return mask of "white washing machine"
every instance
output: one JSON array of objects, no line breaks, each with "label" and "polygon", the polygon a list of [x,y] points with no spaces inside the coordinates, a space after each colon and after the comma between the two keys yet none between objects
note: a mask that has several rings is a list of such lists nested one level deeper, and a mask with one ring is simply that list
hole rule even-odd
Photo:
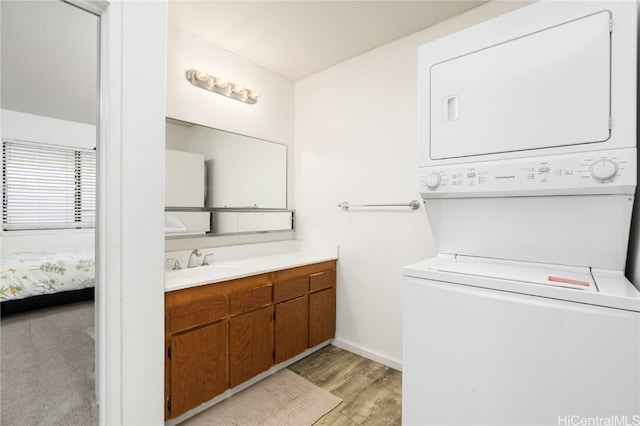
[{"label": "white washing machine", "polygon": [[423,46],[419,49],[420,113],[418,185],[440,255],[404,268],[403,373],[403,424],[458,424],[513,425],[640,424],[640,292],[623,276],[637,176],[636,123],[637,1],[579,2],[542,1]]},{"label": "white washing machine", "polygon": [[622,425],[638,424],[640,417],[640,298],[621,273],[593,272],[589,269],[457,256],[443,256],[405,267],[405,324],[403,356],[403,423],[411,425],[574,425],[585,419],[609,419],[615,416]]}]

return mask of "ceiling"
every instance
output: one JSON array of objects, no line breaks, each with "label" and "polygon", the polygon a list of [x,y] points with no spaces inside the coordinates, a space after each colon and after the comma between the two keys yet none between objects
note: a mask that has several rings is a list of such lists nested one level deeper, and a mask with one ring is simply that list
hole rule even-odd
[{"label": "ceiling", "polygon": [[1,87],[0,106],[5,109],[90,124],[97,123],[98,28],[99,18],[68,4],[57,1],[16,1],[0,0],[0,39]]},{"label": "ceiling", "polygon": [[[485,1],[326,1],[206,1],[168,0],[168,22],[182,29],[294,81],[301,79],[379,46],[420,30],[478,5]],[[58,0],[24,1],[0,0],[1,76],[0,106],[5,109],[90,124],[97,123],[98,17]]]},{"label": "ceiling", "polygon": [[293,1],[201,1],[169,0],[168,11],[168,22],[186,31],[294,81],[304,78],[372,49],[430,26],[486,2],[453,0],[445,1]]}]

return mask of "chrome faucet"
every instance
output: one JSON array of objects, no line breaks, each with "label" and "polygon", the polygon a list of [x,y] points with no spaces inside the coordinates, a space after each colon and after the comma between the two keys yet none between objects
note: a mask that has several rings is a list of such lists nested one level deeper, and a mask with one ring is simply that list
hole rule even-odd
[{"label": "chrome faucet", "polygon": [[193,249],[191,253],[188,262],[188,268],[198,267],[197,261],[197,258],[201,256],[201,251],[200,253],[199,249]]},{"label": "chrome faucet", "polygon": [[213,257],[213,253],[209,253],[205,255],[202,261],[201,265],[204,266],[210,265],[209,261],[207,259],[209,256]]},{"label": "chrome faucet", "polygon": [[178,270],[182,269],[182,268],[177,258],[171,258],[166,260],[168,261],[166,262],[173,262],[172,270]]}]

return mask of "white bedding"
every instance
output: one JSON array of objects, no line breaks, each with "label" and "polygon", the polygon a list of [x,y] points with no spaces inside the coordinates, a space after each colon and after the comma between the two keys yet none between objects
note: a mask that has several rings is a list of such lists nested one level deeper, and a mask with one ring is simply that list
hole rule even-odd
[{"label": "white bedding", "polygon": [[36,295],[49,294],[65,291],[81,289],[95,286],[95,269],[94,250],[66,250],[68,251],[45,252],[22,252],[2,257],[0,263],[0,301],[20,299]]}]

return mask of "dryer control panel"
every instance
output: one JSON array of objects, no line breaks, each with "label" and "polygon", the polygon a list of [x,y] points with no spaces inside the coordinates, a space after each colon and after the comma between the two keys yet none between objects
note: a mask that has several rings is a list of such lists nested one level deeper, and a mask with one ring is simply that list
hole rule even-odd
[{"label": "dryer control panel", "polygon": [[419,191],[423,198],[514,196],[599,194],[634,194],[636,182],[636,157],[635,148],[614,150],[528,158],[426,167],[419,168]]}]

